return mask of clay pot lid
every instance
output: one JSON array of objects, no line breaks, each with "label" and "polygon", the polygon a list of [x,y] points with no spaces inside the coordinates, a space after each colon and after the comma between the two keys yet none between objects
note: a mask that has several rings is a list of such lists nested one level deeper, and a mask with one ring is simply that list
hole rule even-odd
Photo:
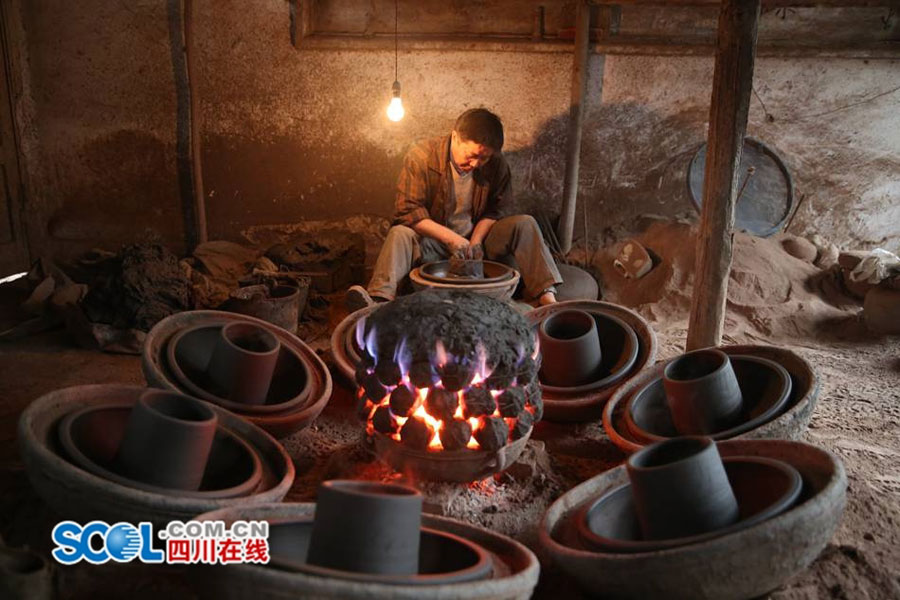
[{"label": "clay pot lid", "polygon": [[305,561],[310,541],[314,519],[310,516],[293,520],[269,521],[270,527],[269,535],[270,565],[283,569],[323,577],[328,577],[373,583],[400,585],[438,585],[491,578],[493,569],[491,556],[480,546],[462,537],[432,528],[422,527],[421,532],[418,574],[407,576],[360,573],[311,565]]},{"label": "clay pot lid", "polygon": [[484,270],[484,277],[479,278],[454,275],[450,273],[450,263],[447,259],[423,264],[419,268],[419,274],[425,280],[439,283],[465,285],[470,284],[481,284],[502,282],[511,279],[515,271],[510,267],[502,263],[486,260],[482,261]]},{"label": "clay pot lid", "polygon": [[275,369],[266,402],[260,405],[251,405],[227,399],[217,395],[206,372],[209,360],[222,328],[226,323],[212,325],[201,325],[185,328],[173,335],[165,346],[165,360],[170,371],[188,394],[212,402],[239,414],[280,413],[289,411],[309,400],[311,390],[309,369],[296,350],[286,345],[281,345]]},{"label": "clay pot lid", "polygon": [[[750,431],[775,417],[786,405],[791,395],[792,383],[790,375],[786,369],[776,362],[765,358],[750,356],[732,356],[730,359],[743,396],[741,422],[730,428],[707,436],[715,440],[726,439]],[[630,434],[641,442],[648,443],[680,436],[673,424],[666,399],[662,375],[641,386],[628,400],[624,412],[625,426]]]},{"label": "clay pot lid", "polygon": [[119,402],[85,407],[70,413],[60,421],[57,434],[64,453],[78,466],[98,476],[128,487],[164,495],[203,499],[219,499],[243,497],[252,494],[260,484],[262,477],[262,466],[258,454],[242,437],[221,424],[217,425],[217,429],[200,489],[195,491],[165,488],[149,484],[120,475],[115,470],[113,463],[127,425],[133,404]]},{"label": "clay pot lid", "polygon": [[520,438],[506,444],[495,451],[488,451],[480,449],[467,449],[432,451],[415,449],[398,442],[387,435],[375,431],[372,436],[377,455],[394,469],[402,473],[410,473],[419,478],[430,481],[445,481],[465,483],[482,480],[506,469],[514,463],[522,453],[533,430],[533,426]]},{"label": "clay pot lid", "polygon": [[[610,311],[602,308],[579,308],[594,318],[601,343],[602,360],[591,383],[575,386],[553,386],[540,382],[543,393],[563,396],[578,396],[608,387],[622,380],[635,365],[639,352],[639,344],[637,336],[632,327]],[[532,318],[533,311],[526,316],[536,332],[543,321],[557,313],[546,313],[538,318]]]},{"label": "clay pot lid", "polygon": [[802,489],[802,479],[797,469],[782,461],[767,458],[738,456],[723,459],[725,470],[738,502],[740,513],[738,522],[719,530],[680,538],[659,540],[644,540],[640,533],[629,483],[611,490],[594,501],[588,503],[572,517],[580,539],[585,549],[600,552],[623,552],[627,553],[648,552],[692,544],[733,533],[773,517],[789,509],[799,499]]}]

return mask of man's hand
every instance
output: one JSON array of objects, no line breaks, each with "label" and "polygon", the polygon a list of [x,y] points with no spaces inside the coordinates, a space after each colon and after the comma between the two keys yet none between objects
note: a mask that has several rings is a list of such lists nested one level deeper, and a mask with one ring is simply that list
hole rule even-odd
[{"label": "man's hand", "polygon": [[451,256],[456,256],[460,258],[467,258],[468,256],[470,244],[468,239],[455,233],[451,232],[452,233],[445,242],[446,245]]},{"label": "man's hand", "polygon": [[484,256],[484,252],[483,247],[480,243],[470,243],[467,250],[467,258],[473,260],[483,260]]}]

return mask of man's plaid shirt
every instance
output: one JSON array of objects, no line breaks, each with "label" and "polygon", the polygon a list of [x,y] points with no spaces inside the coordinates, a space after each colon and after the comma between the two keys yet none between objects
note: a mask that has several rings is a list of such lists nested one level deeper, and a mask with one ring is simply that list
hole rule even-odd
[{"label": "man's plaid shirt", "polygon": [[[417,222],[428,218],[446,226],[447,211],[452,193],[452,174],[450,170],[450,134],[419,142],[407,154],[398,181],[393,224],[412,227]],[[507,215],[513,204],[510,169],[502,154],[498,152],[485,164],[473,171],[474,187],[472,206],[472,218],[473,224],[484,218],[499,219]]]}]

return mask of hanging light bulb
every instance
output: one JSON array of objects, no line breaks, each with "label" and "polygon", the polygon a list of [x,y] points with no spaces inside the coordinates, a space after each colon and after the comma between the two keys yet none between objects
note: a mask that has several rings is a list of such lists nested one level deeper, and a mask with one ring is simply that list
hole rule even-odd
[{"label": "hanging light bulb", "polygon": [[398,122],[404,117],[405,111],[402,104],[401,95],[401,86],[399,81],[398,58],[398,0],[395,0],[395,80],[391,87],[392,97],[386,112],[389,119],[394,122]]},{"label": "hanging light bulb", "polygon": [[392,98],[387,109],[387,115],[390,120],[396,122],[401,120],[405,113],[400,95],[401,95],[401,89],[399,81],[394,81],[392,88]]}]

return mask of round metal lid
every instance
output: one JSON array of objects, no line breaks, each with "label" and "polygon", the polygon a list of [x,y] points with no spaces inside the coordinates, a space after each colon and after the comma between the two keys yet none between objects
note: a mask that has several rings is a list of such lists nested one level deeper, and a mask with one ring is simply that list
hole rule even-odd
[{"label": "round metal lid", "polygon": [[[737,189],[739,194],[735,209],[735,230],[741,230],[759,237],[769,237],[782,229],[793,208],[793,191],[791,175],[781,158],[770,148],[758,140],[747,137],[744,141],[738,173]],[[689,165],[687,181],[689,194],[696,209],[701,212],[707,144],[704,143],[696,152]]]}]

